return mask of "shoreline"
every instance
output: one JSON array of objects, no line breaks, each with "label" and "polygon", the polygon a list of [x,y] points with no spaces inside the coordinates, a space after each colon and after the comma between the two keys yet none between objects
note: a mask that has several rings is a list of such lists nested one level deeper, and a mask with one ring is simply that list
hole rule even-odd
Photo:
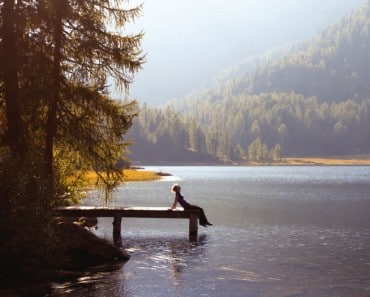
[{"label": "shoreline", "polygon": [[[370,158],[359,158],[331,157],[327,158],[323,157],[285,157],[281,161],[267,162],[236,162],[204,163],[189,163],[167,162],[152,163],[136,165],[135,166],[139,166],[146,171],[145,167],[154,166],[370,166]],[[160,176],[161,174],[157,172],[154,172]]]},{"label": "shoreline", "polygon": [[370,159],[366,158],[356,158],[350,157],[346,158],[334,157],[329,158],[319,157],[310,157],[298,158],[290,157],[285,159],[288,165],[311,165],[316,166],[314,165],[339,166],[366,166],[370,165]]}]

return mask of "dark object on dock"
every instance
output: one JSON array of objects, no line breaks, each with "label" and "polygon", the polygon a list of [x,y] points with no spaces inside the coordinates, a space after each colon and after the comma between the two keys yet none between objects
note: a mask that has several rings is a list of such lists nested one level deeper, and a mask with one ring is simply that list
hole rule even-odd
[{"label": "dark object on dock", "polygon": [[97,217],[62,217],[64,218],[60,218],[62,222],[69,223],[73,223],[80,226],[88,229],[93,228],[91,229],[95,229],[99,228],[97,226],[98,222]]}]

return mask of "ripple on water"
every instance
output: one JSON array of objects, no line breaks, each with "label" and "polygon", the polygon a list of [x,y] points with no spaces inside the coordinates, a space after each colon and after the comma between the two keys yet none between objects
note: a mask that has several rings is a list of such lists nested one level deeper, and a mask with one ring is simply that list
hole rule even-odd
[{"label": "ripple on water", "polygon": [[[162,170],[180,178],[187,198],[207,207],[207,213],[214,224],[212,228],[200,229],[200,241],[196,244],[187,242],[188,221],[145,220],[123,219],[122,226],[124,248],[131,254],[131,260],[109,271],[102,269],[86,271],[79,280],[55,284],[55,296],[81,296],[138,297],[157,296],[268,297],[325,297],[329,296],[344,297],[350,296],[363,297],[370,296],[370,235],[369,206],[370,174],[369,167],[295,168],[276,167],[250,168],[173,167]],[[112,205],[147,205],[170,205],[174,197],[169,191],[172,181],[164,180],[160,182],[129,184],[117,191],[117,198]],[[99,235],[111,240],[112,220],[99,219]],[[99,203],[95,196],[89,202]]]}]

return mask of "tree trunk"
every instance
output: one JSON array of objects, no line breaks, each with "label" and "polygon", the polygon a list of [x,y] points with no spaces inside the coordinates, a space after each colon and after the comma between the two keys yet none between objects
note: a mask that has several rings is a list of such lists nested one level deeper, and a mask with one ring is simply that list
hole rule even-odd
[{"label": "tree trunk", "polygon": [[60,74],[61,68],[60,64],[61,60],[61,47],[62,29],[63,31],[62,22],[62,17],[61,0],[54,0],[55,10],[54,33],[54,51],[53,56],[54,60],[53,67],[53,86],[52,93],[48,109],[48,116],[46,130],[46,135],[45,156],[44,154],[46,169],[46,175],[51,187],[51,190],[53,190],[53,179],[54,175],[53,168],[53,152],[54,142],[56,134],[57,128],[57,112],[60,88]]},{"label": "tree trunk", "polygon": [[26,144],[23,123],[21,115],[21,108],[18,87],[18,55],[16,42],[18,37],[15,20],[17,20],[14,5],[15,5],[14,0],[4,0],[3,9],[3,30],[2,34],[3,38],[2,43],[2,73],[4,85],[4,97],[6,108],[7,131],[6,140],[11,152],[14,156],[21,157],[25,154],[26,149],[25,142]]}]

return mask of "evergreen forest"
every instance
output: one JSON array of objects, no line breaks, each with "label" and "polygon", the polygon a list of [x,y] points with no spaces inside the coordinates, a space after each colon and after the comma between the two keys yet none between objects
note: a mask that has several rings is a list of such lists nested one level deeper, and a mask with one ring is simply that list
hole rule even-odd
[{"label": "evergreen forest", "polygon": [[141,106],[140,116],[136,119],[129,135],[133,142],[131,148],[131,158],[134,162],[153,163],[169,162],[184,163],[242,162],[254,161],[258,162],[273,161],[290,156],[333,156],[370,153],[370,1],[368,3],[345,18],[332,25],[310,40],[292,46],[277,53],[248,59],[233,69],[211,88],[193,93],[183,98],[175,99],[164,106],[152,108],[145,105]]}]

